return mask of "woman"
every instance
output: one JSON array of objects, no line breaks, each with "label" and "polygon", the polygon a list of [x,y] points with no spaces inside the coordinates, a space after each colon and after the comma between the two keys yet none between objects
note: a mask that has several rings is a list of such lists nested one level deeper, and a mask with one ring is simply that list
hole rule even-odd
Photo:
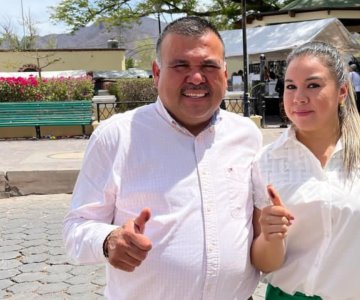
[{"label": "woman", "polygon": [[334,47],[322,42],[311,42],[296,48],[288,57],[285,78],[284,105],[286,113],[292,124],[274,143],[265,147],[256,162],[266,184],[273,185],[268,190],[272,204],[265,200],[264,193],[257,192],[257,207],[254,212],[254,225],[255,237],[251,251],[252,263],[264,273],[264,280],[269,283],[266,298],[271,300],[286,299],[360,300],[360,286],[358,282],[360,275],[360,240],[358,234],[360,227],[360,121],[345,65],[339,53]]}]

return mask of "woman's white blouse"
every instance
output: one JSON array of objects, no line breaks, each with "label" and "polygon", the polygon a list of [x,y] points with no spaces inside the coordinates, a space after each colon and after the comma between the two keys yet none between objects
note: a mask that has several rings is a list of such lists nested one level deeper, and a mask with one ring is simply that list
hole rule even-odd
[{"label": "woman's white blouse", "polygon": [[[324,168],[311,151],[296,139],[293,127],[286,131],[272,144],[265,147],[257,161],[258,166],[266,184],[272,184],[278,191],[285,205],[294,215],[295,219],[289,230],[289,234],[286,240],[286,256],[284,264],[280,269],[265,275],[264,280],[290,294],[297,291],[310,295],[317,295],[326,300],[360,300],[360,180],[358,176],[351,181],[346,178],[342,163],[343,147],[339,139],[332,157]],[[262,208],[270,203],[259,192],[256,201],[256,206]]]}]

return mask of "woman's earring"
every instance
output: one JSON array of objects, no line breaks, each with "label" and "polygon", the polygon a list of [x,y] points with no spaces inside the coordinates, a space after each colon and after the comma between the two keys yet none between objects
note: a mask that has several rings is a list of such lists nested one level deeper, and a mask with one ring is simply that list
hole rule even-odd
[{"label": "woman's earring", "polygon": [[338,112],[340,119],[343,119],[344,118],[346,114],[345,101],[344,101],[340,103],[339,106]]}]

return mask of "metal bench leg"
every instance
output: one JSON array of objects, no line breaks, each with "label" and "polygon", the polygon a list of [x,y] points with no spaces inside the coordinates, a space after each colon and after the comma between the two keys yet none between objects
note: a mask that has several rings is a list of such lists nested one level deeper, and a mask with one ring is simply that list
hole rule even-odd
[{"label": "metal bench leg", "polygon": [[35,126],[36,131],[36,135],[38,139],[42,139],[41,138],[40,126]]},{"label": "metal bench leg", "polygon": [[82,127],[82,133],[84,137],[86,135],[85,126],[86,125],[81,125]]}]

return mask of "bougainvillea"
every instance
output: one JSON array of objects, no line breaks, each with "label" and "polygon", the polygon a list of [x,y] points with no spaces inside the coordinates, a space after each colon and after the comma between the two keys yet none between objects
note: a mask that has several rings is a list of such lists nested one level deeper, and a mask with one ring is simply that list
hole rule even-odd
[{"label": "bougainvillea", "polygon": [[94,92],[94,85],[91,77],[87,76],[74,78],[75,77],[66,77],[43,79],[39,79],[36,77],[31,76],[27,78],[19,77],[7,77],[9,78],[0,77],[0,102],[11,102],[34,101],[53,101],[76,100],[91,100]]}]

